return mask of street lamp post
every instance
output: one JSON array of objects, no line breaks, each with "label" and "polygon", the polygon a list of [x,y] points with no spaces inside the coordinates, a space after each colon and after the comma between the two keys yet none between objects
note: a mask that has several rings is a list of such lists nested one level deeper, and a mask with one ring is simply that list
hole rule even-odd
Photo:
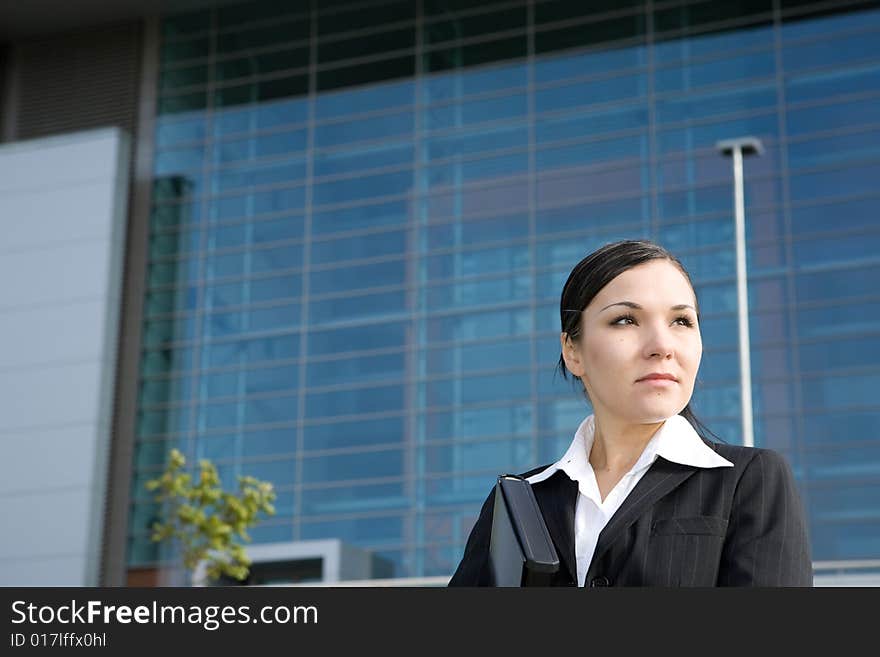
[{"label": "street lamp post", "polygon": [[754,137],[743,137],[716,142],[716,148],[723,156],[732,156],[734,181],[735,231],[738,311],[740,371],[741,381],[741,405],[743,444],[750,447],[754,446],[751,383],[750,348],[748,314],[747,275],[746,266],[743,176],[743,155],[763,154],[763,146],[760,140]]}]

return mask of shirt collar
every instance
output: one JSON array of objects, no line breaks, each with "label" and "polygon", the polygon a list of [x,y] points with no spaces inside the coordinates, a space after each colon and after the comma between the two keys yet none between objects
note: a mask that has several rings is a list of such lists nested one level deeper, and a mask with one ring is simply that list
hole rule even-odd
[{"label": "shirt collar", "polygon": [[[700,468],[733,467],[733,463],[723,458],[705,443],[686,418],[680,415],[674,415],[667,419],[655,433],[630,471],[634,474],[648,468],[660,456],[669,461]],[[527,478],[530,483],[537,483],[548,478],[560,470],[566,473],[574,481],[584,481],[590,468],[588,458],[594,435],[594,415],[590,414],[580,425],[567,451],[558,461],[542,471]]]}]

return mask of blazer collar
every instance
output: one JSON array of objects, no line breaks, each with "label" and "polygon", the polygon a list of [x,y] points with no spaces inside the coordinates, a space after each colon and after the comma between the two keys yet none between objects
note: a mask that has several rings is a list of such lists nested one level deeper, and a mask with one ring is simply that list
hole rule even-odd
[{"label": "blazer collar", "polygon": [[[658,456],[676,463],[704,468],[733,467],[733,463],[722,457],[701,438],[687,419],[680,415],[674,415],[665,420],[648,443],[631,471],[635,472],[647,469]],[[591,414],[580,424],[566,452],[557,462],[527,477],[530,483],[535,484],[548,478],[560,470],[564,471],[570,478],[579,482],[584,494],[589,487],[586,482],[595,478],[588,461],[588,456],[593,444],[595,424],[594,415]]]},{"label": "blazer collar", "polygon": [[[699,468],[732,467],[732,463],[722,457],[703,441],[684,417],[677,415],[668,419],[657,432],[634,468],[647,470],[600,533],[593,557],[593,564],[622,532],[658,500],[669,493],[682,483]],[[574,541],[574,519],[579,490],[584,481],[588,469],[587,450],[592,445],[594,416],[590,415],[580,425],[569,448],[559,461],[527,477],[532,486],[561,562],[567,568],[572,580],[577,580],[577,574]]]},{"label": "blazer collar", "polygon": [[[596,562],[621,533],[656,502],[679,486],[699,468],[675,463],[660,457],[655,460],[600,533],[591,563]],[[563,471],[557,471],[552,475],[533,484],[532,488],[563,567],[567,570],[570,580],[577,581],[577,575],[574,534],[574,522],[578,491],[578,483],[567,477]]]},{"label": "blazer collar", "polygon": [[697,471],[698,467],[676,463],[659,456],[645,473],[604,527],[599,535],[590,568],[628,527],[659,500],[673,491]]}]

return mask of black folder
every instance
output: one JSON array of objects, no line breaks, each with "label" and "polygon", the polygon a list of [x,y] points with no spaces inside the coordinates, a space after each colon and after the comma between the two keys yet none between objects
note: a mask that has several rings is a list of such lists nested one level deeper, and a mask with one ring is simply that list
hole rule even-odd
[{"label": "black folder", "polygon": [[490,564],[496,587],[547,586],[559,568],[559,560],[530,483],[524,478],[514,475],[500,475],[496,483],[490,549]]}]

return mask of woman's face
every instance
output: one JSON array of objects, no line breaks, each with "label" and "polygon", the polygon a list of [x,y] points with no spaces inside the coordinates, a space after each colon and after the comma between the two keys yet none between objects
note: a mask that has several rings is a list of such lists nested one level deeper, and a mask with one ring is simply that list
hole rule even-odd
[{"label": "woman's face", "polygon": [[[580,337],[573,342],[562,335],[563,353],[569,371],[581,378],[596,414],[613,416],[623,421],[641,424],[659,422],[681,412],[690,400],[702,354],[702,342],[695,309],[695,296],[686,278],[674,264],[665,260],[652,260],[621,273],[601,290],[582,313]],[[638,380],[654,372],[670,374],[677,380],[658,383]],[[617,304],[622,302],[637,304],[640,308]]]}]

